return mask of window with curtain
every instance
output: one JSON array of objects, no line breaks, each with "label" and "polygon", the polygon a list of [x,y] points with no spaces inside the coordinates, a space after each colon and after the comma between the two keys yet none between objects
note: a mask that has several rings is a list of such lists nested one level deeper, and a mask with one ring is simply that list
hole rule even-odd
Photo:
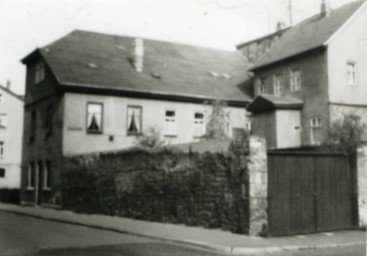
[{"label": "window with curtain", "polygon": [[142,130],[142,110],[141,106],[128,106],[127,111],[127,132],[130,136],[131,135],[141,134]]},{"label": "window with curtain", "polygon": [[103,107],[102,103],[88,103],[87,106],[87,132],[90,133],[102,133],[102,127],[103,115],[102,111]]}]

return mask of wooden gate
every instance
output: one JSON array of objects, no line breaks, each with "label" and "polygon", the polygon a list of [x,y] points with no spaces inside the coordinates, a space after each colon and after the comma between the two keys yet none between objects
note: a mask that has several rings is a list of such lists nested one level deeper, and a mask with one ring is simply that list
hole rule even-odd
[{"label": "wooden gate", "polygon": [[272,235],[286,235],[307,233],[336,230],[352,228],[356,226],[357,213],[356,196],[354,192],[355,176],[354,158],[339,153],[299,152],[268,151],[268,189],[269,233]]}]

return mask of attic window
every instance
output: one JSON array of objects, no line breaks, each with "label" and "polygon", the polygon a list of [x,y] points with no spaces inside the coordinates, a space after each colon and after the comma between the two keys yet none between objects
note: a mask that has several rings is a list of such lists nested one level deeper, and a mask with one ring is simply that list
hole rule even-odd
[{"label": "attic window", "polygon": [[116,47],[117,49],[122,50],[126,50],[126,48],[122,45],[121,44],[117,44]]},{"label": "attic window", "polygon": [[209,71],[210,75],[216,78],[219,78],[220,74],[214,71],[210,71],[210,73]]},{"label": "attic window", "polygon": [[159,73],[153,72],[151,74],[154,78],[161,79],[161,75]]},{"label": "attic window", "polygon": [[231,79],[231,76],[229,74],[225,73],[220,73],[213,71],[209,71],[209,74],[213,77],[219,79],[223,79],[227,80]]},{"label": "attic window", "polygon": [[35,76],[35,82],[36,84],[42,81],[43,79],[44,81],[45,75],[45,66],[43,62],[41,62],[36,65]]},{"label": "attic window", "polygon": [[231,76],[230,75],[226,73],[222,73],[222,77],[226,80],[232,79],[231,78]]},{"label": "attic window", "polygon": [[88,62],[88,66],[91,68],[96,69],[98,68],[98,65],[95,63],[91,63],[93,62],[89,63]]}]

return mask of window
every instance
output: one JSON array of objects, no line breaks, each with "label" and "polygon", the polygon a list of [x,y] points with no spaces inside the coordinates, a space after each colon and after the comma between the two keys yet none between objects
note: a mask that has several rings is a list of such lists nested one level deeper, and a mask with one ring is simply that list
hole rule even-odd
[{"label": "window", "polygon": [[45,75],[45,67],[43,62],[36,64],[35,77],[35,82],[36,84],[42,81],[43,79],[44,81]]},{"label": "window", "polygon": [[348,62],[347,65],[347,85],[350,86],[356,86],[357,84],[357,76],[356,67],[356,63],[350,62]]},{"label": "window", "polygon": [[261,78],[260,80],[259,78],[258,93],[259,94],[265,94],[266,92],[266,88],[265,86],[266,80],[265,78]]},{"label": "window", "polygon": [[43,190],[50,190],[51,188],[51,163],[50,161],[46,161],[44,164],[43,173]]},{"label": "window", "polygon": [[313,118],[311,118],[311,144],[317,144],[317,145],[321,143],[321,119],[317,117]]},{"label": "window", "polygon": [[5,145],[4,141],[0,141],[0,157],[3,157],[4,155],[5,149]]},{"label": "window", "polygon": [[88,103],[87,106],[87,133],[102,133],[102,119],[103,121],[102,112],[102,104],[100,103]]},{"label": "window", "polygon": [[52,132],[52,128],[53,112],[53,108],[52,104],[49,104],[47,107],[46,111],[46,115],[45,132],[45,136],[46,138],[50,136]]},{"label": "window", "polygon": [[274,76],[273,87],[274,95],[280,96],[279,95],[281,94],[281,90],[282,84],[281,86],[282,75],[280,74],[278,74]]},{"label": "window", "polygon": [[0,128],[4,129],[5,128],[7,127],[7,115],[3,113],[0,113]]},{"label": "window", "polygon": [[302,87],[301,80],[301,74],[300,69],[295,69],[291,71],[290,76],[290,87],[291,91],[297,91],[301,90],[301,85]]},{"label": "window", "polygon": [[249,133],[247,134],[252,134],[252,123],[251,122],[247,122],[246,124],[245,122],[245,130]]},{"label": "window", "polygon": [[28,166],[28,178],[27,189],[34,189],[35,183],[35,165],[32,161]]},{"label": "window", "polygon": [[36,111],[32,111],[31,114],[30,129],[30,133],[29,142],[33,142],[35,138],[36,124]]},{"label": "window", "polygon": [[6,169],[4,168],[0,168],[0,178],[5,178],[6,173]]},{"label": "window", "polygon": [[176,112],[173,110],[166,110],[165,113],[164,131],[164,135],[169,136],[176,136],[177,134],[177,127],[176,116]]},{"label": "window", "polygon": [[127,132],[129,135],[140,134],[141,134],[142,130],[142,108],[139,106],[128,106],[127,113]]},{"label": "window", "polygon": [[3,96],[4,95],[0,93],[0,104],[3,103],[4,99]]},{"label": "window", "polygon": [[194,115],[194,136],[197,137],[201,137],[205,135],[206,131],[206,129],[204,117],[204,113],[200,112],[195,112]]}]

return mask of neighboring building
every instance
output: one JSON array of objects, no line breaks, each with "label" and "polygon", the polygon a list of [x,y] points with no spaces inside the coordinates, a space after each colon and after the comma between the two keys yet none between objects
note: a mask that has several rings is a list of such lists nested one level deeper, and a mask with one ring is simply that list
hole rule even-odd
[{"label": "neighboring building", "polygon": [[342,116],[342,113],[350,113],[359,116],[363,122],[367,123],[367,73],[362,71],[367,70],[367,33],[364,27],[367,22],[367,4],[363,1],[356,1],[331,11],[323,0],[320,14],[298,24],[284,32],[280,38],[254,64],[251,69],[254,73],[255,84],[254,89],[255,99],[247,106],[247,110],[253,113],[253,133],[265,136],[270,148],[291,147],[297,147],[303,145],[318,145],[324,137],[330,124]]},{"label": "neighboring building", "polygon": [[236,129],[244,128],[246,124],[246,113],[245,106],[252,100],[246,93],[248,86],[245,66],[242,56],[236,52],[230,52],[159,41],[138,39],[81,31],[75,31],[51,44],[33,52],[21,61],[27,65],[22,170],[22,183],[21,200],[25,203],[60,205],[62,201],[60,186],[64,156],[103,151],[118,150],[133,146],[139,136],[152,126],[162,131],[162,139],[168,144],[184,143],[199,140],[205,133],[206,124],[210,118],[212,107],[205,102],[209,100],[223,100],[228,104],[225,110],[223,128],[229,138]]},{"label": "neighboring building", "polygon": [[10,90],[10,82],[8,82],[7,87],[0,85],[0,188],[20,188],[21,164],[21,154],[23,123],[23,98]]}]

